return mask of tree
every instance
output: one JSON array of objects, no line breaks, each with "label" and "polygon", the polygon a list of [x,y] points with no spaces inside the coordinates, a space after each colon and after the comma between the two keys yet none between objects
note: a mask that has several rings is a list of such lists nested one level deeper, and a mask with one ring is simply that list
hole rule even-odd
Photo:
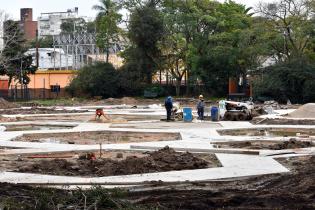
[{"label": "tree", "polygon": [[60,32],[66,34],[79,33],[95,33],[96,31],[95,26],[96,28],[95,22],[87,22],[82,18],[74,18],[70,19],[67,19],[62,22],[61,27],[62,32]]},{"label": "tree", "polygon": [[313,83],[315,76],[315,50],[314,52],[315,37],[314,29],[315,25],[314,12],[315,0],[280,0],[271,4],[261,3],[257,9],[260,15],[260,24],[263,29],[262,33],[265,41],[265,45],[269,51],[269,56],[274,58],[276,62],[268,66],[257,71],[258,76],[254,83],[254,92],[256,97],[265,96],[284,102],[288,99],[295,103],[303,103],[315,100],[315,94],[314,96],[315,87]]},{"label": "tree", "polygon": [[308,53],[308,49],[312,43],[312,39],[314,39],[314,32],[315,22],[313,18],[314,16],[314,7],[313,9],[314,1],[312,0],[278,0],[280,1],[271,4],[269,3],[260,3],[257,11],[265,20],[265,26],[266,32],[270,38],[270,44],[273,50],[275,55],[277,55],[277,60],[281,61],[285,60],[289,60],[295,57],[303,57]]},{"label": "tree", "polygon": [[41,48],[53,48],[53,37],[51,36],[47,36],[43,37],[39,39],[38,40],[37,42],[36,40],[36,39],[31,41],[29,44],[29,47],[32,48],[36,48],[37,44],[37,43],[38,42],[38,46]]},{"label": "tree", "polygon": [[86,32],[86,21],[82,18],[73,18],[71,19],[67,19],[64,21],[62,23],[60,27],[63,33],[67,34],[77,32]]},{"label": "tree", "polygon": [[161,55],[161,51],[158,47],[158,43],[162,38],[164,33],[163,20],[161,14],[156,7],[156,4],[152,1],[148,1],[146,4],[139,7],[134,8],[131,13],[130,18],[128,29],[128,37],[131,43],[131,53],[135,52],[135,55],[129,55],[129,57],[132,57],[140,63],[138,71],[145,75],[147,84],[152,84],[152,78],[153,74],[157,71],[159,64],[159,59]]},{"label": "tree", "polygon": [[119,78],[118,71],[114,68],[112,64],[99,62],[92,65],[84,67],[78,72],[78,74],[72,81],[67,89],[71,93],[74,95],[78,95],[83,94],[91,96],[114,97],[118,96]]},{"label": "tree", "polygon": [[229,77],[237,77],[241,76],[246,79],[247,72],[259,65],[258,63],[260,54],[257,47],[259,43],[259,32],[253,26],[253,19],[249,8],[231,1],[223,3],[204,1],[197,4],[196,14],[198,14],[197,25],[190,49],[188,62],[190,63],[193,72],[197,78],[201,79],[207,90],[219,96],[226,95]]},{"label": "tree", "polygon": [[297,60],[291,60],[288,62],[275,64],[277,65],[270,66],[264,69],[264,73],[261,77],[257,77],[255,82],[254,89],[255,96],[257,97],[261,96],[271,98],[278,101],[283,102],[287,102],[288,98],[292,103],[302,103],[313,102],[315,99],[315,86],[314,82],[315,78],[315,64],[310,63],[306,60],[302,61],[299,59]]},{"label": "tree", "polygon": [[17,22],[7,19],[6,15],[2,13],[0,16],[0,25],[4,26],[0,28],[0,41],[2,38],[2,47],[0,50],[0,75],[5,75],[9,76],[9,84],[13,80],[18,80],[22,84],[29,84],[29,79],[28,74],[35,73],[36,67],[32,65],[32,57],[24,54],[26,51],[26,41],[22,32],[21,31],[19,26]]},{"label": "tree", "polygon": [[116,1],[112,0],[100,0],[100,5],[94,5],[93,8],[94,9],[98,11],[98,14],[96,19],[97,39],[97,44],[100,48],[104,48],[106,52],[106,62],[108,62],[109,58],[110,48],[121,39],[120,38],[119,36],[121,32],[121,30],[119,27],[120,21],[121,23],[122,16],[119,12],[120,8]]}]

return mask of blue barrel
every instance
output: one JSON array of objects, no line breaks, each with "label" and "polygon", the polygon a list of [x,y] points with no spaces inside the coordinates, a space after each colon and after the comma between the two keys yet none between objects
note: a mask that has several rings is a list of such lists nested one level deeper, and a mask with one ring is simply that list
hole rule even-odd
[{"label": "blue barrel", "polygon": [[184,122],[192,122],[193,118],[192,113],[192,108],[183,108],[183,116]]},{"label": "blue barrel", "polygon": [[211,120],[214,121],[218,121],[219,119],[219,111],[218,107],[213,106],[211,109]]}]

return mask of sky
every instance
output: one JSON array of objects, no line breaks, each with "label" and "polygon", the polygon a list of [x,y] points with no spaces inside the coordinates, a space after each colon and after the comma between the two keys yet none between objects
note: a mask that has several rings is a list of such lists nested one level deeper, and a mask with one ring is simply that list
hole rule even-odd
[{"label": "sky", "polygon": [[[65,11],[68,9],[72,9],[75,7],[79,7],[79,15],[84,16],[91,17],[95,17],[97,12],[91,8],[93,5],[98,4],[99,0],[0,0],[1,2],[0,10],[2,10],[9,14],[12,19],[18,20],[19,18],[20,8],[33,8],[33,19],[36,20],[40,15],[40,13],[51,12],[56,12]],[[273,0],[235,0],[236,2],[244,4],[249,7],[252,7],[258,4],[259,1],[266,2]],[[222,2],[225,0],[218,0]]]}]

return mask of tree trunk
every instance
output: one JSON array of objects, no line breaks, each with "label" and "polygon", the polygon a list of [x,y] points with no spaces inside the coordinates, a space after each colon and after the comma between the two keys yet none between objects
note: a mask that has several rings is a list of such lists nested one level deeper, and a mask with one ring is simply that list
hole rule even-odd
[{"label": "tree trunk", "polygon": [[146,78],[147,76],[147,84],[151,85],[152,83],[152,74],[151,71],[147,72],[146,76],[147,74]]},{"label": "tree trunk", "polygon": [[109,48],[107,46],[106,53],[106,63],[110,62],[109,61]]},{"label": "tree trunk", "polygon": [[180,92],[181,82],[182,78],[176,78],[176,85],[175,83],[176,90],[176,96],[180,96]]},{"label": "tree trunk", "polygon": [[186,94],[187,96],[190,95],[190,90],[189,86],[190,82],[189,81],[189,76],[188,71],[187,69],[185,74],[186,80]]}]

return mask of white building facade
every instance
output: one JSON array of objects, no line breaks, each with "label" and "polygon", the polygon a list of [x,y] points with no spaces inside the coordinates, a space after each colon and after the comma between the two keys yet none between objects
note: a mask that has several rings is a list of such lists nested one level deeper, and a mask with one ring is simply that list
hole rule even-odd
[{"label": "white building facade", "polygon": [[59,12],[45,13],[41,13],[41,15],[38,19],[38,33],[39,37],[50,36],[59,35],[61,32],[61,24],[68,19],[74,19],[79,17],[78,14],[78,9],[77,7],[73,10],[69,10],[65,12]]},{"label": "white building facade", "polygon": [[[38,59],[39,69],[44,70],[57,70],[61,69],[65,70],[72,69],[72,66],[74,62],[73,60],[74,56],[66,54],[63,49],[45,48],[39,48],[38,51],[38,55],[39,53]],[[31,55],[33,59],[33,65],[36,65],[36,50],[37,49],[33,48],[28,50],[25,54],[27,55]]]}]

